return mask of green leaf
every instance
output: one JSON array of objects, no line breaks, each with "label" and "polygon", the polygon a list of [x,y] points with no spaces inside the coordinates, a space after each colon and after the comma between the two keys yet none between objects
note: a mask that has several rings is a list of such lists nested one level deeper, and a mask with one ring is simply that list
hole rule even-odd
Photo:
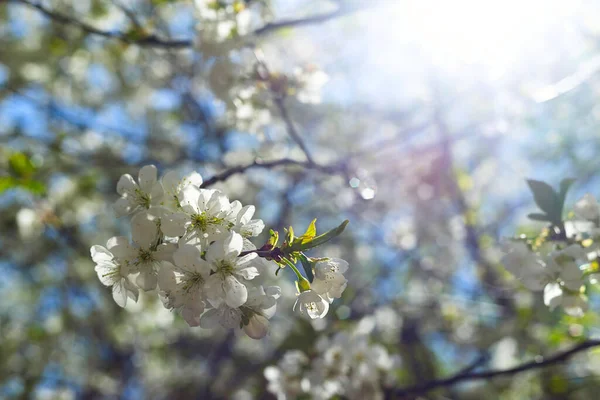
[{"label": "green leaf", "polygon": [[316,236],[316,218],[312,220],[307,229],[306,232],[296,239],[303,243],[301,244],[307,243],[311,240]]},{"label": "green leaf", "polygon": [[301,251],[316,247],[325,243],[340,235],[344,230],[349,221],[345,220],[344,222],[337,227],[332,229],[331,230],[320,235],[315,237],[309,241],[305,243],[297,241],[291,250],[294,251]]},{"label": "green leaf", "polygon": [[279,233],[270,229],[269,234],[270,232],[270,237],[268,241],[268,245],[269,244],[274,248],[278,245],[279,237]]},{"label": "green leaf", "polygon": [[532,220],[539,221],[551,222],[551,221],[550,217],[546,214],[538,213],[531,213],[527,215],[528,218]]},{"label": "green leaf", "polygon": [[301,253],[297,253],[303,267],[306,275],[310,283],[311,282],[312,283],[314,279],[314,276],[312,268],[312,264],[308,258],[304,254],[300,252]]},{"label": "green leaf", "polygon": [[13,177],[5,176],[4,177],[0,177],[0,193],[1,193],[7,190],[17,187],[17,182]]},{"label": "green leaf", "polygon": [[21,183],[20,181],[19,186],[25,189],[34,194],[36,194],[40,195],[45,193],[46,192],[46,188],[45,184],[39,181],[35,180],[27,180],[22,182]]},{"label": "green leaf", "polygon": [[560,223],[562,218],[562,211],[561,202],[559,196],[550,185],[544,182],[535,180],[526,180],[533,194],[535,201],[539,208],[547,214],[552,222],[556,224]]},{"label": "green leaf", "polygon": [[9,169],[16,177],[21,178],[29,178],[36,170],[36,168],[30,159],[26,154],[19,152],[11,154],[8,160],[9,164]]},{"label": "green leaf", "polygon": [[567,193],[569,189],[576,180],[577,179],[571,178],[565,178],[567,179],[563,179],[560,183],[560,189],[559,196],[561,207],[561,213],[562,215],[562,210],[564,207],[564,205],[566,198]]},{"label": "green leaf", "polygon": [[288,247],[291,246],[294,241],[294,233],[292,225],[291,227],[290,225],[288,229],[283,229],[286,231],[286,235],[285,244],[286,242]]}]

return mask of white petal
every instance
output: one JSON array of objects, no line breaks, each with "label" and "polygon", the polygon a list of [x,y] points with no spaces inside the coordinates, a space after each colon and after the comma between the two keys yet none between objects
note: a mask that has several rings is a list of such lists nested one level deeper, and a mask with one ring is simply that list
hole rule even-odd
[{"label": "white petal", "polygon": [[223,289],[225,293],[225,301],[228,306],[232,308],[236,308],[241,306],[246,302],[248,295],[247,289],[245,285],[238,281],[235,277],[231,276],[227,276],[223,282]]},{"label": "white petal", "polygon": [[90,248],[90,252],[92,260],[97,263],[100,263],[109,262],[113,260],[113,255],[109,250],[102,246],[98,245],[95,245]]},{"label": "white petal", "polygon": [[223,250],[225,254],[225,259],[232,260],[236,259],[241,252],[243,247],[243,240],[242,236],[235,232],[231,232],[224,241],[223,246]]},{"label": "white petal", "polygon": [[253,216],[255,212],[255,207],[252,205],[248,205],[244,207],[243,207],[241,211],[239,213],[237,217],[237,223],[240,225],[245,225],[249,223]]},{"label": "white petal", "polygon": [[173,243],[164,243],[156,247],[156,251],[154,255],[155,260],[172,262],[174,253],[177,249],[177,245]]},{"label": "white petal", "polygon": [[124,278],[123,281],[123,287],[126,291],[127,292],[127,296],[133,300],[135,302],[139,301],[138,300],[139,293],[138,288],[133,285],[128,278]]},{"label": "white petal", "polygon": [[187,271],[192,272],[196,270],[200,266],[201,262],[201,255],[200,251],[196,246],[183,244],[185,245],[181,245],[173,255],[173,258],[177,266]]},{"label": "white petal", "polygon": [[181,206],[185,208],[185,206],[191,207],[194,212],[200,212],[199,204],[201,193],[200,189],[192,186],[187,186],[180,192],[180,196],[179,198]]},{"label": "white petal", "polygon": [[123,280],[113,285],[112,292],[113,298],[117,305],[121,307],[125,307],[127,302],[127,298],[128,298],[126,289],[124,288],[124,284]]},{"label": "white petal", "polygon": [[158,273],[158,285],[160,289],[164,291],[173,290],[176,288],[175,268],[172,264],[168,263],[164,263],[164,265],[160,269]]},{"label": "white petal", "polygon": [[242,232],[244,235],[253,237],[257,236],[263,231],[265,226],[264,222],[260,219],[255,219],[244,225]]},{"label": "white petal", "polygon": [[177,195],[179,185],[181,182],[181,178],[179,173],[175,171],[167,171],[161,180],[164,190],[170,195]]},{"label": "white petal", "polygon": [[119,199],[113,204],[113,208],[117,216],[120,217],[127,215],[132,212],[135,207],[132,203],[133,198],[127,197],[128,198],[124,197]]},{"label": "white petal", "polygon": [[159,183],[155,183],[152,187],[149,193],[150,195],[151,200],[151,204],[156,205],[160,204],[162,200],[164,197],[164,191],[162,185]]},{"label": "white petal", "polygon": [[155,244],[158,238],[158,229],[155,217],[145,211],[137,214],[132,218],[131,223],[132,239],[138,246],[144,249],[148,249]]},{"label": "white petal", "polygon": [[96,265],[95,270],[99,279],[104,286],[112,286],[123,278],[118,272],[117,274],[118,266],[111,262],[109,263],[100,263]]},{"label": "white petal", "polygon": [[203,309],[197,309],[184,307],[181,311],[181,314],[184,319],[188,324],[191,328],[192,327],[200,326],[201,322],[200,320]]},{"label": "white petal", "polygon": [[240,257],[235,258],[236,264],[236,268],[242,269],[248,266],[254,266],[258,264],[258,255],[255,253],[250,253]]},{"label": "white petal", "polygon": [[220,261],[225,260],[225,250],[224,252],[225,247],[223,241],[216,241],[210,245],[205,255],[206,259],[210,264],[215,265]]},{"label": "white petal", "polygon": [[184,186],[191,185],[195,186],[199,188],[202,184],[203,183],[203,179],[201,175],[197,172],[194,171],[188,175],[183,179]]},{"label": "white petal", "polygon": [[269,286],[264,289],[267,296],[272,297],[275,299],[277,299],[281,297],[281,292],[282,294],[281,288],[278,286]]},{"label": "white petal", "polygon": [[214,307],[219,307],[224,300],[225,299],[225,295],[223,287],[223,282],[218,274],[214,274],[209,276],[205,283],[204,290],[210,304]]},{"label": "white petal", "polygon": [[562,301],[563,292],[559,284],[555,283],[549,283],[544,289],[544,304],[548,306],[552,310],[556,308]]},{"label": "white petal", "polygon": [[186,231],[186,227],[189,221],[189,216],[184,213],[176,212],[174,213],[166,214],[164,218],[161,221],[161,229],[163,233],[167,236],[172,237],[178,237],[184,235]]},{"label": "white petal", "polygon": [[236,274],[247,280],[251,280],[258,276],[259,276],[259,270],[255,267],[245,267],[247,268],[238,269],[236,270]]},{"label": "white petal", "polygon": [[268,319],[260,315],[256,314],[249,319],[249,324],[244,326],[243,328],[246,334],[251,338],[256,339],[260,339],[266,336],[268,332],[269,324]]},{"label": "white petal", "polygon": [[149,291],[155,289],[157,285],[158,278],[156,273],[150,269],[147,268],[140,272],[136,279],[136,283],[141,289],[145,291]]},{"label": "white petal", "polygon": [[220,311],[220,325],[227,329],[231,329],[238,328],[240,324],[241,320],[241,314],[237,308],[231,308],[226,306],[222,306],[219,311]]},{"label": "white petal", "polygon": [[127,260],[135,257],[135,250],[131,246],[127,237],[121,236],[111,237],[107,242],[107,246],[114,255],[118,258],[122,260]]},{"label": "white petal", "polygon": [[204,313],[200,318],[200,326],[205,329],[212,329],[220,325],[219,322],[219,315],[217,310],[215,309],[210,309]]},{"label": "white petal", "polygon": [[138,178],[140,189],[146,193],[151,193],[153,187],[157,181],[157,168],[153,165],[148,165],[141,168],[139,172]]},{"label": "white petal", "polygon": [[128,174],[123,174],[125,175],[122,175],[117,184],[117,193],[121,195],[123,195],[132,194],[138,187],[138,186],[135,182],[132,176]]}]

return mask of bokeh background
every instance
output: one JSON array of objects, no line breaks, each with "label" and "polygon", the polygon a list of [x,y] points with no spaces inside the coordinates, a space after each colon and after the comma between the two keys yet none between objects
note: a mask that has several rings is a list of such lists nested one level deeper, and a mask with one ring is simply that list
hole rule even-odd
[{"label": "bokeh background", "polygon": [[[266,389],[263,367],[277,363],[289,348],[311,353],[316,338],[370,323],[370,339],[401,359],[396,371],[397,389],[452,375],[484,354],[481,370],[508,368],[598,336],[598,294],[592,293],[590,311],[580,319],[546,309],[541,295],[522,288],[499,264],[501,238],[543,228],[525,218],[535,207],[524,178],[542,179],[555,185],[566,176],[577,179],[566,205],[588,191],[598,195],[600,140],[600,3],[581,0],[429,1],[203,0],[53,0],[0,1],[0,398],[157,398],[274,398]],[[291,274],[284,270],[277,280],[284,290],[269,336],[259,342],[234,333],[189,328],[178,314],[165,310],[155,294],[143,294],[138,303],[120,309],[96,277],[88,248],[129,230],[127,218],[118,219],[112,210],[118,178],[151,163],[160,169],[197,170],[211,186],[255,208],[267,227],[280,231],[291,224],[300,232],[315,217],[320,230],[331,229],[345,219],[351,220],[344,234],[313,254],[340,257],[350,261],[349,287],[323,320],[308,322],[291,313],[295,292]],[[493,379],[464,383],[423,395],[427,398],[591,399],[600,387],[600,353],[592,348],[551,367]]]}]

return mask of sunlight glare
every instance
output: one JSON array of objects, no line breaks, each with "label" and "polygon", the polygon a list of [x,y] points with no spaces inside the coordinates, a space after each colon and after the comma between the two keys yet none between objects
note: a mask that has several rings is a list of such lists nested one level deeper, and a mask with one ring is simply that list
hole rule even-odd
[{"label": "sunlight glare", "polygon": [[468,64],[479,64],[493,70],[494,74],[501,76],[509,66],[522,57],[529,44],[542,40],[554,25],[567,23],[580,1],[538,0],[515,0],[493,1],[464,0],[444,1],[423,0],[412,2],[397,2],[392,6],[388,15],[389,21],[397,21],[392,26],[391,38],[417,47],[431,62],[434,66],[452,69]]}]

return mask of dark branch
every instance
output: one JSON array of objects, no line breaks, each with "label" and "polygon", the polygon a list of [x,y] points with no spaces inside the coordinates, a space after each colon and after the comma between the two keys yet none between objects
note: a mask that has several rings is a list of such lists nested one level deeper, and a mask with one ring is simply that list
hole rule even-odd
[{"label": "dark branch", "polygon": [[202,187],[208,187],[215,184],[217,182],[226,180],[233,175],[244,172],[249,169],[254,168],[267,168],[267,169],[276,167],[289,165],[298,166],[307,169],[315,169],[325,173],[333,173],[338,171],[339,167],[335,165],[329,166],[323,166],[318,164],[290,159],[283,159],[272,161],[262,161],[256,160],[250,164],[233,167],[218,174],[203,182]]},{"label": "dark branch", "polygon": [[[159,37],[154,34],[150,34],[140,38],[134,38],[128,37],[127,33],[119,31],[108,31],[97,28],[74,17],[51,9],[38,2],[30,0],[12,0],[13,2],[25,5],[36,9],[47,17],[63,24],[77,27],[87,33],[111,39],[116,39],[128,44],[133,44],[141,46],[156,47],[176,49],[189,48],[193,46],[193,40],[189,39],[173,40],[169,40]],[[248,36],[261,36],[282,29],[316,24],[324,22],[368,8],[361,5],[361,7],[342,7],[330,12],[318,15],[295,19],[291,19],[268,23],[262,27],[257,29]],[[132,14],[127,13],[130,19]]]},{"label": "dark branch", "polygon": [[292,139],[301,149],[304,153],[307,160],[309,164],[315,164],[313,159],[307,147],[302,138],[296,129],[289,115],[285,106],[283,97],[276,97],[275,102],[279,110],[286,125],[287,132]]},{"label": "dark branch", "polygon": [[405,396],[424,394],[433,390],[445,387],[449,387],[462,382],[489,379],[506,376],[511,376],[525,371],[543,368],[558,364],[567,360],[574,355],[583,351],[600,345],[600,340],[587,340],[566,351],[560,352],[555,355],[539,361],[533,361],[525,363],[513,368],[480,372],[473,372],[469,371],[456,374],[448,378],[432,380],[423,384],[410,387],[393,390],[387,393],[387,398],[401,398]]},{"label": "dark branch", "polygon": [[77,19],[72,16],[56,11],[50,9],[39,3],[29,0],[13,0],[14,2],[28,6],[36,9],[49,18],[60,23],[77,27],[89,34],[93,34],[99,36],[112,39],[116,39],[128,44],[133,44],[141,46],[149,46],[176,49],[181,48],[187,48],[192,46],[192,40],[168,40],[162,39],[155,35],[151,34],[135,39],[128,37],[127,33],[119,31],[107,31],[99,29],[91,25]]},{"label": "dark branch", "polygon": [[341,6],[335,10],[330,12],[308,17],[295,19],[291,19],[268,23],[262,27],[254,31],[254,35],[258,36],[267,34],[281,29],[298,27],[320,23],[341,17],[367,8],[366,6],[356,7],[347,7]]}]

